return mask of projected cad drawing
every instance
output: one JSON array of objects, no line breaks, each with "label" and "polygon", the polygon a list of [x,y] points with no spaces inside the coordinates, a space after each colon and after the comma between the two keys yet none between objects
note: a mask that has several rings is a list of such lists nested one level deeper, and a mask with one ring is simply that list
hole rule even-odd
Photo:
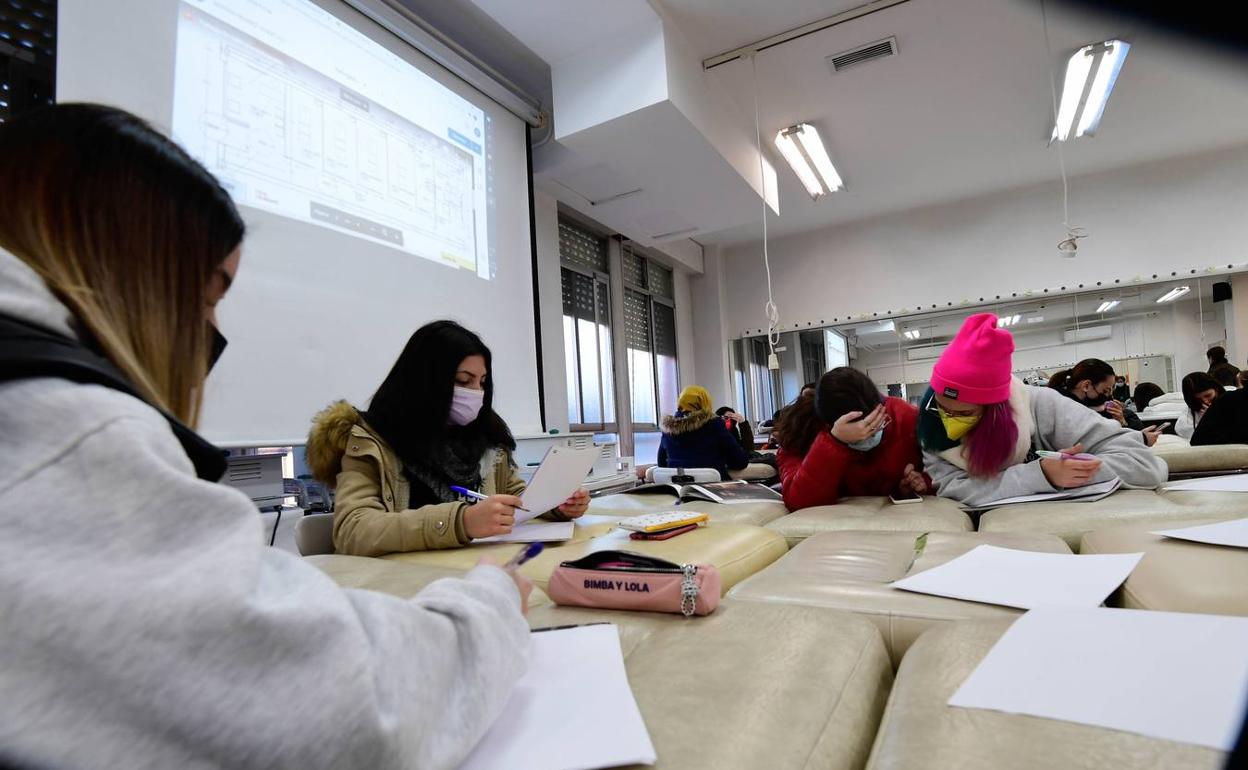
[{"label": "projected cad drawing", "polygon": [[483,112],[351,27],[305,0],[186,0],[179,12],[173,122],[174,138],[218,176],[239,203],[346,232],[489,278],[486,215],[485,119]]}]

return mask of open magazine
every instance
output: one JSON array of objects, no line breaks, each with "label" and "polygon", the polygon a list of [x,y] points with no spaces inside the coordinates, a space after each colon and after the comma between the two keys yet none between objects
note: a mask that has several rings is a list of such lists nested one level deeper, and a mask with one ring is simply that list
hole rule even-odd
[{"label": "open magazine", "polygon": [[671,483],[657,483],[645,484],[628,490],[628,494],[649,494],[660,493],[676,495],[681,501],[701,500],[726,504],[766,501],[782,502],[782,496],[767,486],[749,483],[743,480],[733,481],[682,485]]},{"label": "open magazine", "polygon": [[1003,506],[1023,503],[1061,501],[1074,502],[1093,502],[1104,498],[1116,491],[1122,484],[1121,480],[1116,477],[1107,481],[1097,483],[1050,493],[1043,493],[1005,498],[974,506],[962,505],[962,509],[968,511],[982,511]]}]

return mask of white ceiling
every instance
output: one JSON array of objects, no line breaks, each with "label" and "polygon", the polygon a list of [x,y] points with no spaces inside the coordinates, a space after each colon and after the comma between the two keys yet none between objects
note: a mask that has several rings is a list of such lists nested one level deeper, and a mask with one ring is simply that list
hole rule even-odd
[{"label": "white ceiling", "polygon": [[[773,238],[888,213],[1058,180],[1057,149],[1046,147],[1052,112],[1048,64],[1059,73],[1069,52],[1089,42],[1121,36],[1134,44],[1096,137],[1065,144],[1066,164],[1072,176],[1248,143],[1248,65],[1238,60],[1218,60],[1128,21],[1077,15],[1060,4],[1050,8],[1051,57],[1046,52],[1039,3],[1020,0],[914,0],[764,51],[757,58],[763,137],[793,123],[810,122],[821,131],[848,189],[812,203],[782,159],[770,151],[780,176],[780,216],[768,222]],[[669,10],[702,59],[862,4],[859,0],[655,0]],[[823,59],[829,55],[895,35],[900,55],[832,75]],[[753,116],[753,84],[748,62],[736,61],[712,69],[707,75],[725,87],[743,114]],[[698,237],[703,244],[758,240],[761,221]]]}]

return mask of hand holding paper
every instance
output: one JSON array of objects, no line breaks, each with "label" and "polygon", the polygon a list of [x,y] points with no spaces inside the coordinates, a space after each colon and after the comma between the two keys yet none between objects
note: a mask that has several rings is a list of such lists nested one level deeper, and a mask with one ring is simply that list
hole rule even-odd
[{"label": "hand holding paper", "polygon": [[521,497],[521,505],[525,510],[517,510],[515,523],[519,524],[560,506],[576,493],[584,482],[599,454],[596,448],[575,449],[568,447],[551,447]]}]

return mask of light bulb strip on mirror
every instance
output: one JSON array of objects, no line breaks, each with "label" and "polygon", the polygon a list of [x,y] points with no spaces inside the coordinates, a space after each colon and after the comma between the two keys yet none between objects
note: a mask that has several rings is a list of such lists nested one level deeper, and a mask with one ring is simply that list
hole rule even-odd
[{"label": "light bulb strip on mirror", "polygon": [[[1188,268],[1162,273],[1139,275],[1126,279],[1117,278],[1079,284],[1074,287],[1064,286],[1035,289],[974,299],[966,298],[956,301],[939,302],[913,309],[906,308],[836,316],[829,320],[825,317],[818,320],[800,321],[774,327],[776,332],[821,328],[857,322],[887,320],[926,316],[952,310],[971,310],[989,308],[1002,304],[1069,297],[1101,291],[1148,286],[1191,277],[1203,278],[1209,276],[1229,275],[1248,271],[1248,262],[1198,268]],[[741,338],[768,333],[766,328],[751,328],[738,333]]]}]

